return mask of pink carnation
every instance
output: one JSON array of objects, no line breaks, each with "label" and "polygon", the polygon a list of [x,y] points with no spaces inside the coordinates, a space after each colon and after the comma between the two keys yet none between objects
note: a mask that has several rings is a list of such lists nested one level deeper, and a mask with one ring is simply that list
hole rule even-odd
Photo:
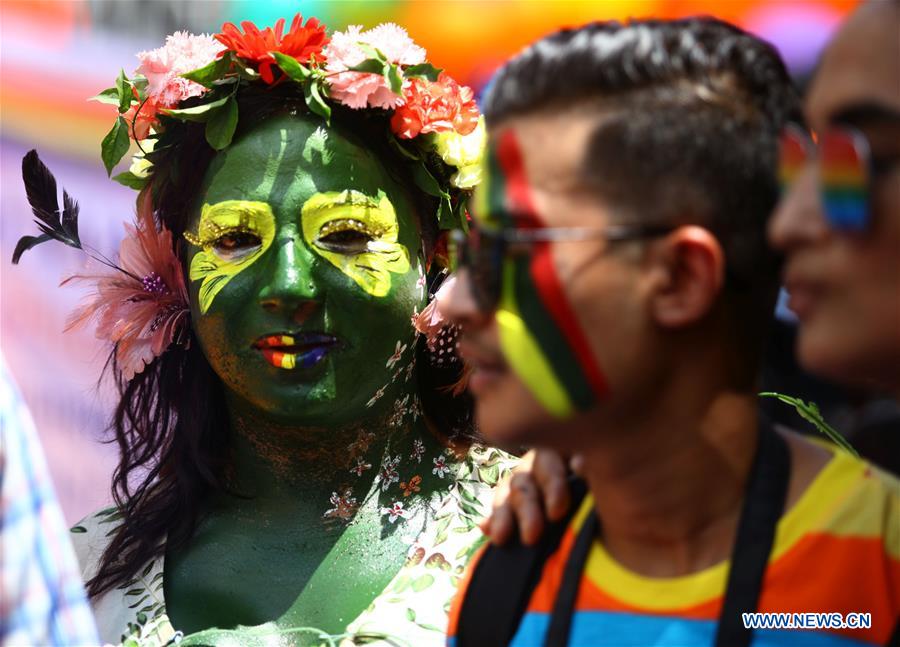
[{"label": "pink carnation", "polygon": [[366,44],[381,51],[386,57],[389,62],[401,65],[417,65],[425,62],[426,52],[411,39],[405,29],[393,23],[383,23],[361,34],[360,40]]},{"label": "pink carnation", "polygon": [[165,46],[149,51],[142,52],[137,55],[142,64],[135,71],[148,79],[148,96],[161,107],[169,108],[175,106],[182,100],[203,94],[207,89],[198,83],[182,78],[180,75],[203,67],[213,61],[224,48],[212,35],[194,35],[181,30],[167,37]]},{"label": "pink carnation", "polygon": [[390,109],[402,104],[403,98],[391,91],[389,85],[381,74],[348,71],[368,58],[359,43],[378,49],[390,63],[403,66],[424,64],[426,54],[423,48],[415,44],[404,29],[393,23],[385,23],[363,32],[360,26],[352,25],[344,32],[334,32],[331,41],[324,51],[327,58],[326,69],[329,73],[330,96],[343,104],[356,109],[371,107]]}]

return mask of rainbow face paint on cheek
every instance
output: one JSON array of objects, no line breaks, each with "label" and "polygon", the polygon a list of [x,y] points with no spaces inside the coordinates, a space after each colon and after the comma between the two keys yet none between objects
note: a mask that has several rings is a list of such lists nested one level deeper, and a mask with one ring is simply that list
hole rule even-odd
[{"label": "rainbow face paint on cheek", "polygon": [[[608,393],[608,386],[556,272],[549,243],[536,243],[530,255],[505,258],[500,303],[496,315],[503,352],[511,366],[540,403],[553,415],[563,418],[588,408]],[[546,226],[533,205],[519,147],[513,132],[507,129],[488,153],[485,180],[476,197],[476,211],[495,226],[507,228],[535,228]]]},{"label": "rainbow face paint on cheek", "polygon": [[296,335],[286,334],[266,335],[255,342],[253,347],[261,352],[266,361],[274,367],[287,370],[312,368],[319,364],[337,345],[337,339],[330,335],[314,333],[301,333]]},{"label": "rainbow face paint on cheek", "polygon": [[211,205],[204,204],[201,211],[197,235],[186,231],[183,235],[187,241],[200,249],[191,259],[189,277],[191,281],[202,280],[198,296],[201,315],[206,313],[217,295],[233,277],[256,261],[271,246],[275,233],[275,217],[271,207],[268,203],[239,200],[228,200]]}]

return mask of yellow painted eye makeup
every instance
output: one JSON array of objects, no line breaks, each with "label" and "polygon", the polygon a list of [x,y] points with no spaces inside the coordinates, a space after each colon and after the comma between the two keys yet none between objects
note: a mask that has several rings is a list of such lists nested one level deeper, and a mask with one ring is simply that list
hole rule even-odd
[{"label": "yellow painted eye makeup", "polygon": [[211,205],[203,204],[197,233],[185,232],[184,237],[189,243],[201,248],[191,259],[189,275],[191,281],[202,280],[199,293],[200,314],[205,314],[217,294],[232,278],[259,258],[273,242],[275,233],[275,217],[270,205],[263,202],[230,200]]},{"label": "yellow painted eye makeup", "polygon": [[391,274],[407,273],[410,268],[408,248],[398,241],[399,228],[395,210],[387,196],[381,190],[375,198],[351,189],[339,192],[318,193],[309,198],[302,208],[302,228],[305,241],[311,248],[353,280],[368,294],[378,297],[387,296],[391,286]]}]

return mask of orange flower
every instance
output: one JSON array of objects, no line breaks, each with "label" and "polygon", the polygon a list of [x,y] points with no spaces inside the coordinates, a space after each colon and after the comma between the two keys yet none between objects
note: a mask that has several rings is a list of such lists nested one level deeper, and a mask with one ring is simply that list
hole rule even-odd
[{"label": "orange flower", "polygon": [[410,479],[409,483],[405,482],[400,482],[400,487],[403,492],[403,496],[407,497],[417,492],[421,491],[420,485],[422,480],[422,476],[416,475]]},{"label": "orange flower", "polygon": [[272,51],[292,56],[305,65],[311,56],[318,62],[325,61],[321,51],[329,42],[324,26],[315,18],[308,19],[306,26],[302,25],[302,15],[298,13],[294,18],[288,33],[282,37],[285,20],[280,18],[276,23],[274,30],[269,26],[261,32],[252,22],[242,21],[243,33],[232,23],[225,23],[222,28],[222,33],[215,35],[216,39],[240,57],[258,63],[260,76],[268,84],[274,83],[275,79],[271,68],[276,63]]},{"label": "orange flower", "polygon": [[442,72],[435,83],[422,78],[413,78],[403,89],[404,104],[396,109],[391,120],[392,131],[400,138],[411,139],[422,133],[440,132],[454,130],[462,135],[470,134],[478,125],[479,113],[472,89],[466,86],[460,86],[452,77]]},{"label": "orange flower", "polygon": [[128,123],[128,130],[129,136],[136,140],[143,140],[148,136],[151,128],[158,126],[158,114],[161,107],[157,102],[149,97],[146,101],[132,105],[127,112],[122,115]]}]

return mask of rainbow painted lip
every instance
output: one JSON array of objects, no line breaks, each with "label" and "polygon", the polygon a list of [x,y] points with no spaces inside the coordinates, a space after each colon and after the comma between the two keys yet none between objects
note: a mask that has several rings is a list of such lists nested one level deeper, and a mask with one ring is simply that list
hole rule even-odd
[{"label": "rainbow painted lip", "polygon": [[273,367],[287,370],[311,368],[319,364],[338,343],[338,339],[334,336],[321,333],[309,333],[285,334],[279,333],[260,337],[253,345]]}]

